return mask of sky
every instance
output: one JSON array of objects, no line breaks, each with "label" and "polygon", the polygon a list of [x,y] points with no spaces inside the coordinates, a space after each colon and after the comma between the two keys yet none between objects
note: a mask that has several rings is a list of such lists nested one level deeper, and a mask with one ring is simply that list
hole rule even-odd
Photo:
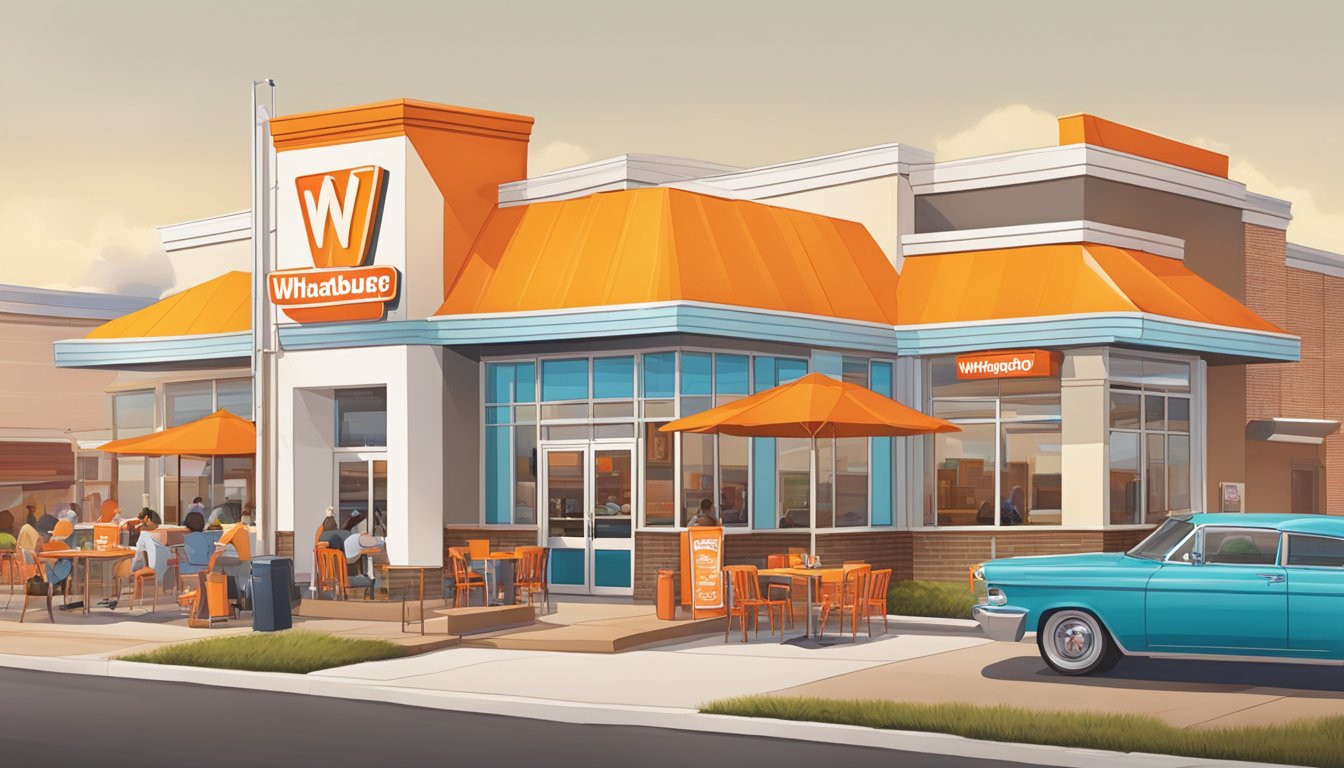
[{"label": "sky", "polygon": [[159,295],[175,283],[153,226],[246,209],[249,196],[249,92],[252,79],[274,77],[278,113],[287,114],[404,97],[533,115],[530,173],[628,152],[685,156],[746,167],[895,141],[930,149],[943,159],[1054,144],[1056,115],[1087,112],[1230,154],[1233,177],[1258,192],[1294,201],[1290,241],[1344,253],[1344,155],[1338,151],[1344,77],[1344,3],[1332,2],[981,2],[612,1],[454,2],[139,1],[81,2],[0,0],[0,153],[0,283]]}]

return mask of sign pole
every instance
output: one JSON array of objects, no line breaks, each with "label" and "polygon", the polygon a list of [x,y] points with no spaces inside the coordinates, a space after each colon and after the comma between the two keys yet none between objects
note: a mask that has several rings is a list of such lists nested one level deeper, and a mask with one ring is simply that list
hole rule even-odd
[{"label": "sign pole", "polygon": [[[274,110],[274,79],[252,81],[250,118],[251,146],[251,246],[252,251],[251,330],[252,415],[257,437],[253,466],[255,517],[259,554],[270,554],[274,548],[271,540],[278,521],[274,500],[276,496],[272,463],[275,458],[270,448],[274,428],[271,417],[270,379],[267,353],[271,348],[269,316],[265,300],[267,275],[270,267],[270,236],[271,232],[269,122]],[[258,101],[257,88],[262,85],[269,87],[270,111]]]}]

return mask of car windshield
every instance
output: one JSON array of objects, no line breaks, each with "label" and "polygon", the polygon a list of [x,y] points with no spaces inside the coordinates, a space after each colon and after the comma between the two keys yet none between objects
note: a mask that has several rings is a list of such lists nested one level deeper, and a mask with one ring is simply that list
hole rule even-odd
[{"label": "car windshield", "polygon": [[1189,534],[1194,528],[1193,524],[1186,520],[1170,519],[1127,553],[1129,556],[1153,560],[1160,560]]}]

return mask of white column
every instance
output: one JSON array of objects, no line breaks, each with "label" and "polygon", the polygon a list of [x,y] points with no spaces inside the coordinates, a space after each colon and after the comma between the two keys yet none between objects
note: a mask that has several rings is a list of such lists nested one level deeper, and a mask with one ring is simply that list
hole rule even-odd
[{"label": "white column", "polygon": [[1107,356],[1104,347],[1066,351],[1062,369],[1061,393],[1062,421],[1062,526],[1099,527],[1105,524],[1107,517],[1109,485],[1108,480],[1108,425]]}]

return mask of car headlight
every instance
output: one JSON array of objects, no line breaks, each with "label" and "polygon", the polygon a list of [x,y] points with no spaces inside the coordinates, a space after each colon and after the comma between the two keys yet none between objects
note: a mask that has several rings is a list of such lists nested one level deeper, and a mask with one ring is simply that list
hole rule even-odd
[{"label": "car headlight", "polygon": [[1006,593],[1001,588],[991,588],[987,589],[987,604],[994,606],[1001,606],[1006,605],[1007,601]]},{"label": "car headlight", "polygon": [[980,566],[973,569],[973,578],[978,581],[983,581],[985,577],[983,566]]}]

